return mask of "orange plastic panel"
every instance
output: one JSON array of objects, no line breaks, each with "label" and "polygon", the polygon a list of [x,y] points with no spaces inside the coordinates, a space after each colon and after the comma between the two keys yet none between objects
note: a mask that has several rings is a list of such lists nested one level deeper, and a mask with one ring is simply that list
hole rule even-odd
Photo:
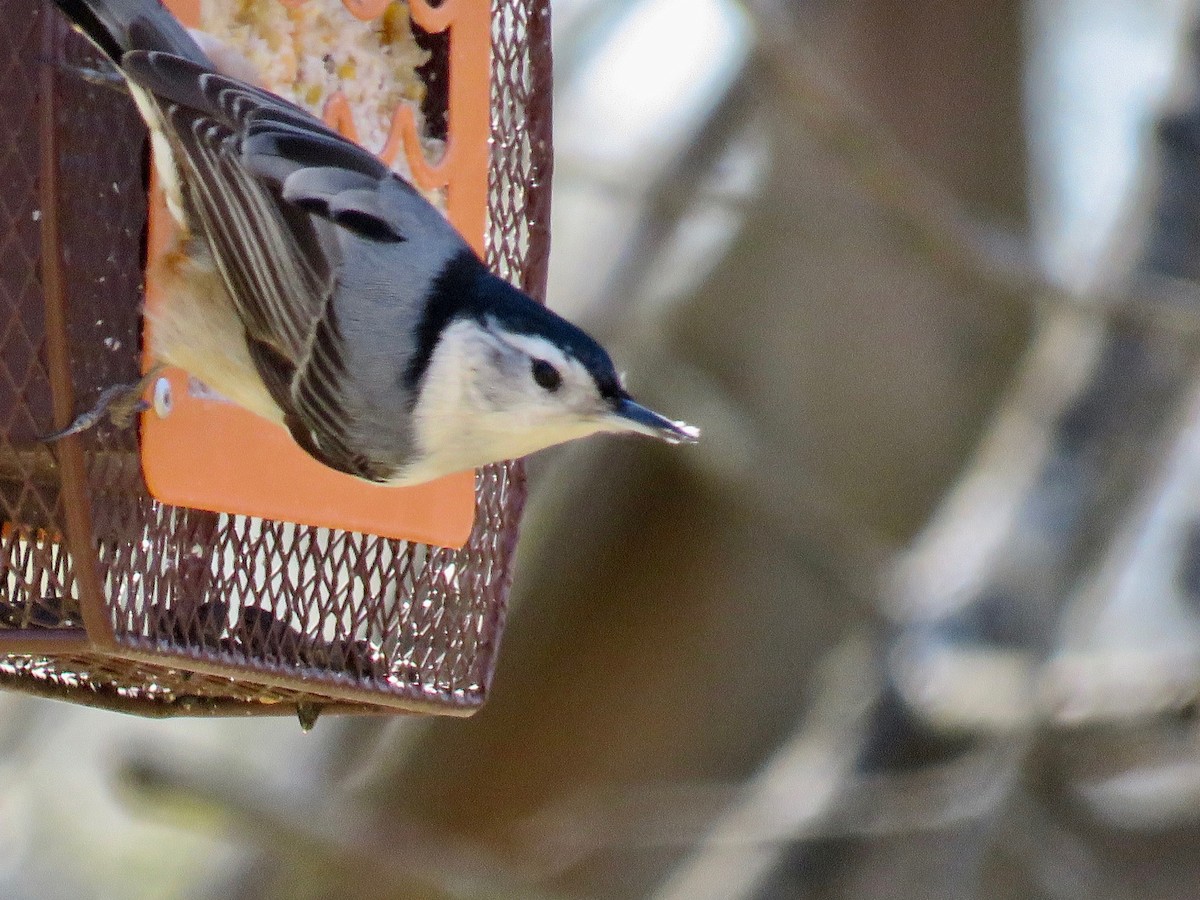
[{"label": "orange plastic panel", "polygon": [[[369,533],[443,546],[463,546],[469,535],[474,519],[474,472],[463,472],[425,485],[403,488],[375,486],[324,467],[305,454],[282,429],[228,403],[196,395],[188,389],[188,374],[171,368],[164,375],[172,384],[173,409],[164,419],[150,411],[142,417],[142,466],[150,493],[164,503]],[[409,0],[413,20],[429,33],[450,29],[450,89],[447,149],[440,162],[431,165],[421,152],[413,111],[405,105],[396,111],[387,143],[380,155],[389,163],[404,151],[418,186],[427,190],[446,187],[448,217],[482,255],[487,214],[490,120],[490,4],[476,0],[445,0],[435,8],[422,0]],[[149,254],[162,254],[171,244],[174,226],[157,189],[150,210]],[[325,108],[325,119],[351,137],[355,133],[344,98],[334,95]],[[199,23],[198,0],[167,0],[166,4],[187,26]],[[350,13],[364,20],[380,15],[387,4],[373,0],[343,0]],[[148,277],[146,291],[148,308],[160,302],[159,285]],[[305,0],[282,0],[292,7]],[[147,355],[145,369],[155,362]]]}]

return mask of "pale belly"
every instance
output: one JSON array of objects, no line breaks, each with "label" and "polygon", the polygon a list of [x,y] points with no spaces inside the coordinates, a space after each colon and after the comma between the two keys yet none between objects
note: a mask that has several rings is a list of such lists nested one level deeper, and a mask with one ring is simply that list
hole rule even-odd
[{"label": "pale belly", "polygon": [[272,422],[283,424],[283,414],[262,383],[245,342],[244,329],[215,269],[204,261],[188,259],[177,249],[165,255],[154,264],[152,272],[159,286],[162,302],[146,314],[151,322],[151,353],[158,359],[185,370],[234,403]]}]

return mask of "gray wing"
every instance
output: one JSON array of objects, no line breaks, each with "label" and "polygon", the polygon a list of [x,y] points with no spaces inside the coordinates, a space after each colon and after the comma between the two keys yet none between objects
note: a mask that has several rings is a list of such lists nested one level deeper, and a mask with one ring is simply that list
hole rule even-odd
[{"label": "gray wing", "polygon": [[263,380],[283,410],[286,424],[303,448],[328,466],[371,480],[386,480],[391,469],[352,450],[348,409],[353,408],[353,382],[347,377],[345,349],[333,302],[341,262],[354,241],[381,244],[403,242],[422,216],[442,216],[372,154],[342,137],[307,112],[277,96],[168,53],[133,51],[121,58],[123,73],[151,98],[170,141],[192,229],[206,239],[223,280],[245,326],[247,341]]}]

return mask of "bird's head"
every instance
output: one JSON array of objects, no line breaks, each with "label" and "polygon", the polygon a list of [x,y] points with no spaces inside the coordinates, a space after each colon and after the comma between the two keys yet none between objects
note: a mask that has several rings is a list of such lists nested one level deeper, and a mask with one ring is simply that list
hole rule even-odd
[{"label": "bird's head", "polygon": [[451,469],[468,468],[499,460],[519,457],[546,447],[601,432],[642,434],[672,443],[693,443],[699,438],[699,429],[670,420],[635,402],[625,390],[608,353],[586,333],[481,268],[472,289],[473,302],[459,305],[441,323],[418,389],[418,398],[414,413],[417,441],[424,455]]}]

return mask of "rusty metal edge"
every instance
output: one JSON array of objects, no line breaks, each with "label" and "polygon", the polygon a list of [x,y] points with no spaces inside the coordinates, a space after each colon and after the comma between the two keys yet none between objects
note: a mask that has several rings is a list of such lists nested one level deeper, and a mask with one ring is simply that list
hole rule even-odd
[{"label": "rusty metal edge", "polygon": [[510,480],[507,489],[511,491],[511,511],[512,521],[503,544],[504,572],[496,596],[501,599],[489,611],[489,631],[494,637],[481,652],[487,652],[487,657],[481,665],[483,677],[479,705],[483,705],[490,694],[504,632],[507,624],[510,593],[515,574],[516,556],[528,494],[526,470],[524,460],[515,460],[508,468],[506,477]]},{"label": "rusty metal edge", "polygon": [[536,108],[538,122],[531,122],[528,109],[526,126],[538,139],[537,143],[531,142],[529,181],[526,217],[529,223],[529,233],[525,264],[524,288],[542,303],[546,300],[551,240],[550,226],[554,164],[553,143],[553,68],[551,6],[550,0],[535,0],[527,27],[527,53],[530,64],[530,96],[543,98]]},{"label": "rusty metal edge", "polygon": [[0,628],[0,657],[7,655],[35,655],[58,654],[89,651],[91,647],[86,630],[77,628]]},{"label": "rusty metal edge", "polygon": [[[47,6],[44,10],[42,49],[44,63],[40,68],[40,95],[38,104],[40,199],[42,211],[40,265],[46,315],[46,349],[55,427],[63,427],[73,419],[74,397],[66,324],[67,316],[58,201],[59,163],[56,121],[57,67],[50,63],[61,59],[66,26],[61,16]],[[59,441],[55,447],[61,474],[61,495],[65,518],[65,544],[72,557],[71,571],[78,589],[80,608],[89,639],[97,648],[108,649],[115,646],[115,637],[105,609],[103,589],[97,567],[83,449],[80,437],[72,436]]]},{"label": "rusty metal edge", "polygon": [[[280,702],[248,701],[198,696],[178,696],[169,702],[123,697],[116,689],[82,685],[73,687],[22,675],[0,672],[0,689],[31,696],[148,718],[194,717],[234,717],[297,716],[296,702]],[[322,703],[319,698],[313,698],[313,705],[319,707],[320,715],[395,715],[397,711],[388,707],[370,704],[338,702]]]},{"label": "rusty metal edge", "polygon": [[172,668],[274,688],[293,691],[302,689],[317,697],[353,704],[371,704],[395,711],[458,717],[470,717],[484,704],[484,691],[467,694],[461,699],[443,696],[428,699],[390,692],[376,687],[332,684],[321,672],[310,673],[299,667],[286,667],[286,673],[278,674],[258,668],[251,668],[244,663],[222,663],[164,649],[140,649],[121,645],[114,651],[104,651],[104,655],[148,665]]}]

